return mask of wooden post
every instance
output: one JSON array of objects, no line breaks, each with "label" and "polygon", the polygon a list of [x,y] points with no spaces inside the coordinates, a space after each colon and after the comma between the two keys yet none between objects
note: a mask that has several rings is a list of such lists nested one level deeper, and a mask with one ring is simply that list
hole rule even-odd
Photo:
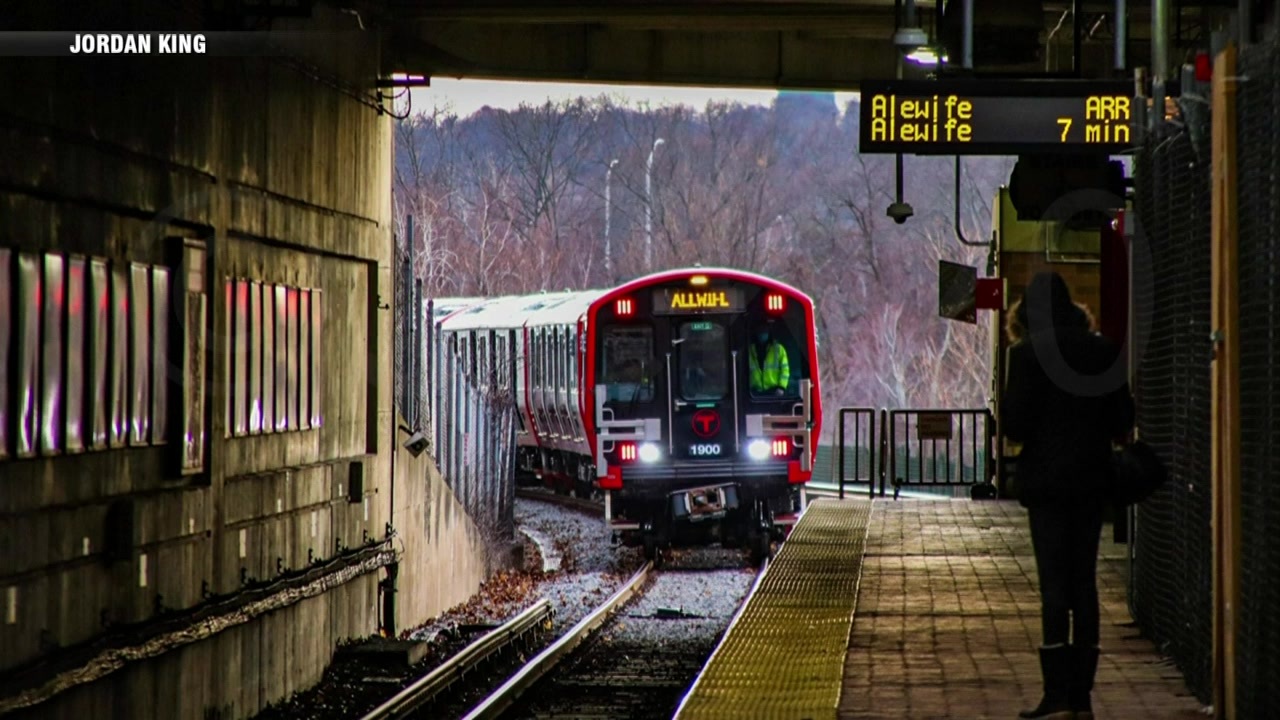
[{"label": "wooden post", "polygon": [[1236,637],[1240,606],[1240,568],[1241,532],[1239,367],[1239,331],[1236,121],[1236,48],[1229,44],[1216,58],[1213,76],[1212,109],[1212,212],[1211,318],[1214,335],[1211,406],[1212,427],[1213,581],[1213,677],[1215,717],[1233,720],[1237,717],[1236,678]]}]

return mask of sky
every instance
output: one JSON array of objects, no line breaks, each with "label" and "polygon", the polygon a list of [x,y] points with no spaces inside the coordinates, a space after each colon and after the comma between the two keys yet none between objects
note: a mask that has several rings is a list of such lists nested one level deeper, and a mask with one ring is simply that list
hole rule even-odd
[{"label": "sky", "polygon": [[[541,104],[549,100],[556,101],[580,97],[596,97],[603,94],[622,99],[623,104],[634,106],[646,103],[653,107],[683,104],[702,110],[708,101],[736,101],[740,103],[769,106],[778,91],[731,88],[652,86],[470,80],[431,78],[431,87],[414,89],[411,96],[413,113],[428,112],[435,106],[449,105],[458,116],[467,117],[486,105],[499,109],[514,109],[522,103]],[[837,107],[842,111],[855,94],[840,91],[836,96]]]}]

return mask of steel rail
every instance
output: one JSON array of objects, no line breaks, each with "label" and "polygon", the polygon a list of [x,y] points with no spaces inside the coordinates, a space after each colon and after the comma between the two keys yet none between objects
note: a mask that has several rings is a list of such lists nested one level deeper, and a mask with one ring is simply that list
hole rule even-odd
[{"label": "steel rail", "polygon": [[560,495],[527,488],[516,488],[516,497],[551,503],[574,509],[602,516],[604,508],[603,501],[564,495]]},{"label": "steel rail", "polygon": [[461,676],[495,653],[505,648],[552,615],[552,608],[549,600],[543,599],[472,643],[441,665],[413,683],[364,716],[362,720],[385,720],[404,717],[428,702]]},{"label": "steel rail", "polygon": [[490,720],[497,718],[511,706],[522,693],[535,684],[561,660],[574,650],[595,630],[605,623],[617,610],[637,593],[647,580],[653,567],[652,562],[648,562],[611,597],[528,663],[465,716],[463,720]]}]

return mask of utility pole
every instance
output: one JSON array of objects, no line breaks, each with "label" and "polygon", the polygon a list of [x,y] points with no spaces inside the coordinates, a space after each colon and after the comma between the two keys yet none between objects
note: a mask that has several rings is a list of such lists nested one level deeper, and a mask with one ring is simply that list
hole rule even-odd
[{"label": "utility pole", "polygon": [[651,176],[654,154],[659,146],[666,141],[662,138],[656,138],[648,157],[646,168],[645,186],[646,192],[646,213],[645,228],[646,232],[645,251],[645,271],[652,271],[652,203]]}]

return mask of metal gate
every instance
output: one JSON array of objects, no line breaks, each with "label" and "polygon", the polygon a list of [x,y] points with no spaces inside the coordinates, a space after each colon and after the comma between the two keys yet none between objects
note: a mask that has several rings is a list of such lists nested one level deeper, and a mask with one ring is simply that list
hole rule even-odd
[{"label": "metal gate", "polygon": [[[846,483],[867,483],[869,496],[875,496],[877,482],[882,498],[892,485],[895,500],[903,488],[922,487],[970,487],[972,497],[994,497],[993,420],[990,409],[880,409],[878,423],[875,408],[849,407],[838,410],[836,473],[842,498]],[[849,445],[847,430],[852,418],[854,445]]]}]

